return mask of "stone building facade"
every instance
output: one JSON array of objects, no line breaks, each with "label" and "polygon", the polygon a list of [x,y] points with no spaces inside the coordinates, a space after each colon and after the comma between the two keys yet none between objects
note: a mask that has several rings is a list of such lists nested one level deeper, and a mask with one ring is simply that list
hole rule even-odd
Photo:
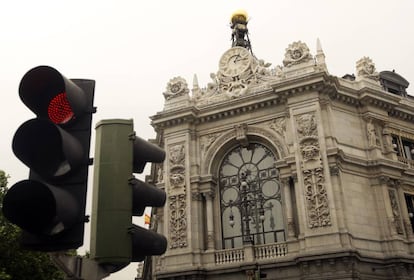
[{"label": "stone building facade", "polygon": [[161,165],[153,165],[151,180],[168,194],[165,207],[153,210],[153,227],[168,238],[168,249],[164,255],[152,258],[151,275],[153,279],[256,279],[259,271],[269,279],[414,279],[413,197],[414,191],[414,99],[406,93],[408,82],[394,71],[377,72],[371,59],[364,57],[357,61],[354,75],[339,77],[329,75],[324,54],[318,39],[316,54],[312,54],[305,43],[299,41],[288,45],[282,65],[272,68],[271,64],[256,58],[247,47],[235,45],[225,52],[219,61],[219,71],[211,74],[212,82],[201,89],[195,76],[190,90],[186,80],[180,77],[172,78],[166,87],[164,108],[150,119],[157,133],[157,141],[166,151],[166,161]]}]

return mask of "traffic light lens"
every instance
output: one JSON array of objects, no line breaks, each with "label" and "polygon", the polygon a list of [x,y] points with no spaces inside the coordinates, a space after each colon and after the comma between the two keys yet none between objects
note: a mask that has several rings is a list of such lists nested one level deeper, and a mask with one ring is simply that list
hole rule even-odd
[{"label": "traffic light lens", "polygon": [[65,124],[71,120],[73,118],[74,114],[72,109],[68,100],[65,92],[61,93],[60,93],[54,97],[53,98],[50,102],[48,108],[48,114],[49,118],[53,123],[58,124]]}]

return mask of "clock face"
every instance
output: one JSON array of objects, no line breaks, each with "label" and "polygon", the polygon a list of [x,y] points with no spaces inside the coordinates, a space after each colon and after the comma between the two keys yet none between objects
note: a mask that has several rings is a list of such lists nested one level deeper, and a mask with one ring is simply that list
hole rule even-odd
[{"label": "clock face", "polygon": [[251,61],[251,56],[249,52],[246,48],[240,47],[233,47],[225,52],[222,56],[219,63],[219,68],[222,74],[226,76],[238,76],[249,68]]}]

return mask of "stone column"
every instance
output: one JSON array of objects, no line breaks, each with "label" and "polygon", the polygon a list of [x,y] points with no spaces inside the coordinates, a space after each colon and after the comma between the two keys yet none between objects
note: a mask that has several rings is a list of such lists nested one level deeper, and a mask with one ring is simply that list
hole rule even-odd
[{"label": "stone column", "polygon": [[283,186],[284,199],[286,207],[287,228],[287,232],[288,240],[293,239],[295,236],[295,223],[293,215],[292,199],[291,195],[290,182],[290,177],[286,177],[288,178],[281,178],[282,188]]},{"label": "stone column", "polygon": [[214,192],[209,192],[203,193],[206,199],[206,208],[207,228],[207,249],[212,251],[215,247],[214,240],[214,219],[213,206]]},{"label": "stone column", "polygon": [[306,217],[303,216],[306,214],[304,214],[306,210],[302,207],[304,206],[300,204],[302,193],[301,194],[302,191],[300,187],[300,183],[299,183],[297,173],[293,174],[292,173],[292,177],[294,186],[294,193],[296,202],[297,212],[297,216],[296,218],[298,219],[297,224],[296,222],[297,228],[295,229],[297,237],[303,237],[306,225]]}]

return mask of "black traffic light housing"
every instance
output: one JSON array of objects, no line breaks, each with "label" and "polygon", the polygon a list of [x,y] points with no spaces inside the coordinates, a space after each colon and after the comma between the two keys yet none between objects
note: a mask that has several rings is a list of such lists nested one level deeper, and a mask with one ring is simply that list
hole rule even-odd
[{"label": "black traffic light housing", "polygon": [[38,66],[27,72],[22,79],[19,88],[19,95],[24,104],[36,114],[36,118],[27,121],[20,126],[14,136],[12,146],[13,152],[30,169],[29,178],[13,185],[7,192],[3,202],[3,213],[8,220],[17,225],[22,229],[21,245],[28,249],[43,251],[56,251],[77,248],[83,244],[87,184],[88,178],[88,168],[91,162],[89,157],[92,115],[96,110],[93,105],[95,83],[93,80],[77,79],[70,80],[66,78],[54,68],[47,66]]}]

